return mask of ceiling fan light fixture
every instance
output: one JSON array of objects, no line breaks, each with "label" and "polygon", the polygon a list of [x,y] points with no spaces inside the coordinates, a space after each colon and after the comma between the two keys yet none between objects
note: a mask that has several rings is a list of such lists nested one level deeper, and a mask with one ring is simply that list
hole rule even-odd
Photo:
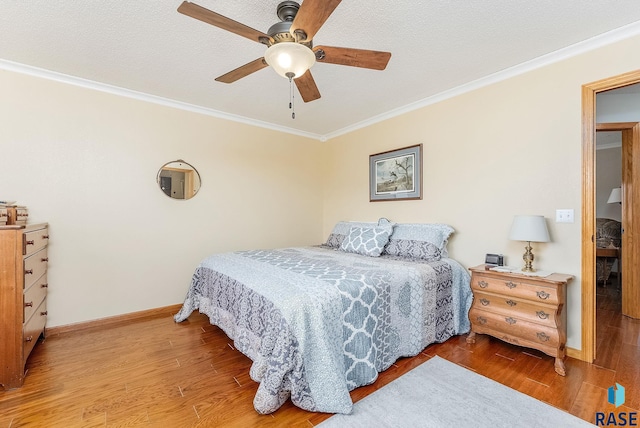
[{"label": "ceiling fan light fixture", "polygon": [[268,48],[264,57],[265,61],[281,76],[289,79],[290,73],[293,73],[294,79],[300,77],[310,68],[315,64],[316,58],[314,53],[308,46],[294,42],[283,42],[272,45]]}]

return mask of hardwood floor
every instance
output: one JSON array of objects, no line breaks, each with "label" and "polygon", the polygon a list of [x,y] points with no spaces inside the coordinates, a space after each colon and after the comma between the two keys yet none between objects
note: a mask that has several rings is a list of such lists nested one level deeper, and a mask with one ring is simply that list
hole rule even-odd
[{"label": "hardwood floor", "polygon": [[[28,362],[28,374],[22,389],[0,392],[0,427],[92,427],[145,426],[172,427],[265,426],[310,427],[331,416],[299,410],[289,402],[272,415],[259,415],[254,411],[252,401],[258,385],[249,378],[250,360],[234,348],[226,335],[200,314],[193,314],[185,323],[175,324],[168,312],[124,323],[105,325],[90,329],[51,335],[36,347]],[[381,375],[376,383],[353,391],[352,398],[357,401],[435,355],[442,357],[594,423],[596,412],[640,411],[640,321],[619,316],[619,292],[614,288],[598,287],[598,360],[592,365],[570,358],[566,359],[567,377],[558,376],[554,370],[554,359],[536,351],[519,348],[480,334],[475,345],[465,344],[466,335],[455,337],[444,343],[431,345],[416,357],[402,359]],[[616,409],[607,402],[607,389],[616,382],[626,387],[626,404]]]}]

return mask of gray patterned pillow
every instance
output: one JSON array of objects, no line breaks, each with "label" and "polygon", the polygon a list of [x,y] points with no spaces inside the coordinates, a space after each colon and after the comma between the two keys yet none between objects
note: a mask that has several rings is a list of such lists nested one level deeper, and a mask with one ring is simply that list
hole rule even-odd
[{"label": "gray patterned pillow", "polygon": [[441,259],[442,255],[440,249],[432,243],[423,241],[398,239],[390,239],[389,242],[384,249],[384,254],[406,258],[414,260],[437,261]]},{"label": "gray patterned pillow", "polygon": [[331,233],[328,238],[325,244],[327,246],[331,248],[340,248],[340,247],[346,236],[346,235],[334,233]]},{"label": "gray patterned pillow", "polygon": [[359,222],[343,221],[339,221],[334,227],[325,244],[324,245],[331,248],[340,249],[342,243],[347,235],[349,234],[351,227],[374,227],[378,224],[370,222]]},{"label": "gray patterned pillow", "polygon": [[418,258],[429,261],[436,261],[443,257],[448,257],[447,246],[449,236],[453,233],[454,229],[450,226],[445,224],[397,224],[394,229],[388,245],[384,250],[383,254],[386,254],[414,259]]},{"label": "gray patterned pillow", "polygon": [[343,241],[340,247],[342,251],[374,257],[379,257],[388,241],[392,231],[392,226],[380,226],[378,227],[351,227],[349,233]]}]

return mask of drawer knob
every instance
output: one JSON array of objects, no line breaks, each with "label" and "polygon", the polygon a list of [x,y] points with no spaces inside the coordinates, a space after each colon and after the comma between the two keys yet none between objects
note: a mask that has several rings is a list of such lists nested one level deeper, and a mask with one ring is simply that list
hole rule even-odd
[{"label": "drawer knob", "polygon": [[536,313],[539,318],[542,319],[547,319],[549,318],[549,314],[544,312],[545,311],[537,311]]},{"label": "drawer knob", "polygon": [[478,301],[484,306],[488,306],[490,303],[490,301],[484,298],[483,298]]},{"label": "drawer knob", "polygon": [[544,342],[549,341],[550,337],[543,332],[539,332],[538,331],[537,336],[539,340]]},{"label": "drawer knob", "polygon": [[486,318],[479,316],[478,315],[477,320],[480,325],[483,325],[487,323],[487,322]]},{"label": "drawer knob", "polygon": [[45,284],[41,284],[41,288],[48,288],[48,283],[43,283]]},{"label": "drawer knob", "polygon": [[33,274],[33,270],[31,269],[27,269],[29,270],[25,270],[25,275],[29,274]]},{"label": "drawer knob", "polygon": [[517,305],[517,302],[516,302],[512,300],[506,300],[506,304],[512,307]]},{"label": "drawer knob", "polygon": [[46,235],[42,235],[42,239],[49,239],[49,235],[48,234]]},{"label": "drawer knob", "polygon": [[545,292],[546,291],[538,291],[536,294],[540,299],[545,300],[549,298],[550,296],[550,294]]},{"label": "drawer knob", "polygon": [[517,285],[516,283],[509,281],[504,284],[510,289],[512,289],[516,287]]},{"label": "drawer knob", "polygon": [[27,342],[32,342],[33,338],[33,336],[29,336],[24,339],[26,343]]},{"label": "drawer knob", "polygon": [[512,325],[517,323],[517,320],[511,317],[507,317],[506,319],[505,317],[505,321],[509,324]]},{"label": "drawer knob", "polygon": [[44,258],[41,258],[41,262],[48,262],[48,257]]},{"label": "drawer knob", "polygon": [[488,285],[488,283],[486,281],[482,280],[478,282],[478,286],[479,284],[480,288],[484,288],[483,289],[487,287]]},{"label": "drawer knob", "polygon": [[23,305],[26,307],[33,307],[33,301],[29,302],[27,302]]},{"label": "drawer knob", "polygon": [[41,317],[42,316],[46,316],[48,315],[48,311],[42,311],[44,312],[40,312]]},{"label": "drawer knob", "polygon": [[27,240],[26,243],[26,245],[34,245],[34,240]]}]

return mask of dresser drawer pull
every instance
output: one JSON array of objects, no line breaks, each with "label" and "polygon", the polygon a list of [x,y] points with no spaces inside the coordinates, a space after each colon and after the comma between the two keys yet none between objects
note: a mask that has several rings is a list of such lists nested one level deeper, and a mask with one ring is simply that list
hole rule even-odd
[{"label": "dresser drawer pull", "polygon": [[26,307],[33,307],[33,301],[29,302],[27,302],[23,305]]},{"label": "dresser drawer pull", "polygon": [[40,312],[41,317],[42,316],[46,316],[48,315],[48,311],[43,311],[45,312]]},{"label": "dresser drawer pull", "polygon": [[24,339],[26,343],[27,342],[32,342],[33,338],[33,336],[29,336]]},{"label": "dresser drawer pull", "polygon": [[550,294],[545,292],[546,291],[538,291],[536,294],[540,299],[545,300],[549,298],[550,296]]},{"label": "dresser drawer pull", "polygon": [[35,243],[35,241],[33,240],[27,240],[26,243],[26,245],[34,245]]},{"label": "dresser drawer pull", "polygon": [[539,318],[542,319],[547,319],[549,318],[549,314],[544,312],[545,311],[537,311],[536,313]]},{"label": "dresser drawer pull", "polygon": [[544,342],[549,341],[550,337],[543,332],[538,332],[537,335],[538,339]]},{"label": "dresser drawer pull", "polygon": [[49,239],[49,235],[48,234],[46,235],[42,235],[42,239]]},{"label": "dresser drawer pull", "polygon": [[509,288],[509,289],[513,289],[513,288],[517,287],[517,284],[513,282],[509,281],[505,283],[505,286]]},{"label": "dresser drawer pull", "polygon": [[31,269],[25,270],[25,275],[29,274],[33,274],[33,270]]},{"label": "dresser drawer pull", "polygon": [[512,325],[517,323],[517,320],[511,317],[507,317],[506,319],[505,317],[505,321],[509,324]]},{"label": "dresser drawer pull", "polygon": [[516,302],[512,300],[506,300],[506,304],[512,307],[517,305],[517,302]]},{"label": "dresser drawer pull", "polygon": [[481,280],[481,281],[478,282],[478,284],[480,287],[481,288],[487,288],[488,284],[486,281]]},{"label": "dresser drawer pull", "polygon": [[48,262],[48,257],[44,258],[41,258],[41,262]]},{"label": "dresser drawer pull", "polygon": [[483,325],[487,323],[487,322],[486,318],[479,316],[478,315],[477,320],[480,325]]},{"label": "dresser drawer pull", "polygon": [[8,217],[8,214],[3,212],[0,212],[0,217]]},{"label": "dresser drawer pull", "polygon": [[45,284],[41,284],[41,288],[48,288],[48,283],[43,283]]},{"label": "dresser drawer pull", "polygon": [[483,298],[478,301],[484,306],[488,306],[490,303],[490,301],[484,298]]}]

